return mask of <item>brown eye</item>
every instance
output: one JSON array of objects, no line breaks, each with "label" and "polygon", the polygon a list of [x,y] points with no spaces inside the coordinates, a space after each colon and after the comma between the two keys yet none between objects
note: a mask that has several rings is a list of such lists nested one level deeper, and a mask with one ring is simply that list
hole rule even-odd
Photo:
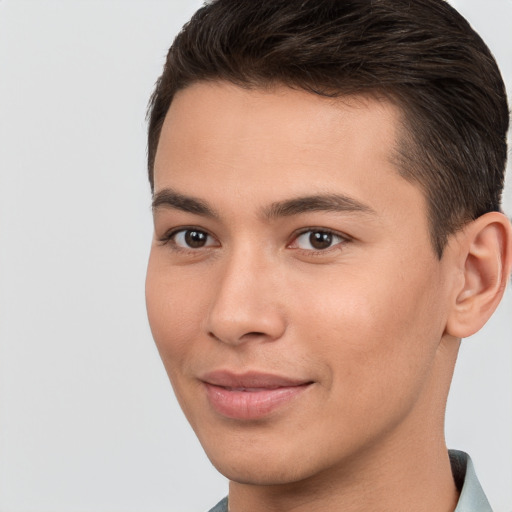
[{"label": "brown eye", "polygon": [[188,246],[192,248],[198,248],[206,246],[208,236],[206,233],[199,231],[195,231],[189,230],[185,232],[185,241]]},{"label": "brown eye", "polygon": [[290,247],[311,251],[318,251],[327,250],[348,240],[342,236],[327,230],[311,229],[300,234],[294,241]]},{"label": "brown eye", "polygon": [[325,249],[331,246],[333,237],[331,233],[316,231],[318,232],[311,232],[309,236],[309,242],[311,246],[315,249],[320,250]]},{"label": "brown eye", "polygon": [[172,239],[175,245],[181,248],[188,249],[199,249],[217,245],[216,240],[206,232],[198,229],[183,229],[172,234]]}]

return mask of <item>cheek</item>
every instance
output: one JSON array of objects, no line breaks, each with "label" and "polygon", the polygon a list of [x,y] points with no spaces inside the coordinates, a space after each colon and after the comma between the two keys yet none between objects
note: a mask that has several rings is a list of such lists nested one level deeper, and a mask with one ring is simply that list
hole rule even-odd
[{"label": "cheek", "polygon": [[[365,395],[375,403],[375,396],[382,396],[392,389],[400,391],[403,386],[416,386],[431,366],[443,331],[440,316],[442,304],[437,300],[436,273],[431,271],[428,279],[418,272],[411,272],[407,275],[400,275],[396,268],[387,269],[382,265],[379,272],[372,274],[340,272],[334,274],[326,281],[330,284],[322,288],[309,286],[307,281],[301,293],[296,294],[293,309],[299,313],[291,323],[296,325],[297,336],[304,345],[311,343],[316,357],[328,362],[332,369],[333,386],[345,386],[351,382],[357,389],[358,399],[362,399]],[[313,294],[307,290],[315,290]]]},{"label": "cheek", "polygon": [[201,295],[202,287],[195,285],[188,279],[182,277],[182,273],[173,269],[169,269],[165,264],[159,265],[155,258],[150,257],[146,281],[146,303],[148,318],[154,340],[177,399],[187,417],[191,417],[190,404],[194,404],[194,395],[196,384],[193,378],[191,369],[194,357],[200,349],[199,344],[201,339],[200,330],[202,314],[201,309],[204,299]]},{"label": "cheek", "polygon": [[[201,287],[197,287],[187,279],[182,277],[175,270],[162,268],[157,259],[152,256],[149,263],[146,280],[146,305],[149,322],[154,339],[170,378],[174,368],[182,368],[197,339],[201,321],[201,305],[204,301],[201,295]],[[187,298],[193,293],[193,301]]]}]

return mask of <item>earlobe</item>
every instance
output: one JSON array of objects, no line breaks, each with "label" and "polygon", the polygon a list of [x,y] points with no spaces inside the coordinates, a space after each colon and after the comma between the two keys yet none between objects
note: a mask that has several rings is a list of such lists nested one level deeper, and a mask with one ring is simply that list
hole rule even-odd
[{"label": "earlobe", "polygon": [[503,295],[510,275],[512,263],[512,229],[509,219],[504,215],[498,212],[491,212],[480,217],[466,226],[459,236],[459,246],[461,250],[460,267],[463,277],[461,285],[454,295],[454,299],[447,323],[447,333],[458,338],[468,337],[483,327],[498,305]]}]

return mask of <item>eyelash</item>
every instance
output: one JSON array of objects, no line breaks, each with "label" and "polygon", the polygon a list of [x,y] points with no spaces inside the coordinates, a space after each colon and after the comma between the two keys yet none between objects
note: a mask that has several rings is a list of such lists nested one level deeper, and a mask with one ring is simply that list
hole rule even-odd
[{"label": "eyelash", "polygon": [[[333,250],[339,250],[340,247],[351,241],[351,238],[346,235],[326,228],[314,227],[309,227],[301,230],[295,234],[291,242],[286,246],[296,250],[301,250],[309,255],[324,255],[331,252]],[[302,249],[299,247],[290,247],[294,244],[296,244],[300,237],[309,233],[310,235],[315,234],[320,234],[329,236],[333,239],[335,238],[339,239],[339,241],[323,249]]]},{"label": "eyelash", "polygon": [[207,245],[202,247],[196,248],[190,247],[186,247],[179,245],[176,241],[176,236],[181,233],[185,234],[188,232],[194,232],[203,234],[210,238],[216,240],[213,236],[205,230],[197,227],[191,226],[187,226],[176,229],[174,229],[168,232],[162,237],[158,241],[163,245],[170,245],[173,250],[177,251],[193,253],[197,253],[199,249],[207,249],[213,246]]},{"label": "eyelash", "polygon": [[[288,243],[286,247],[295,250],[303,251],[309,255],[324,254],[331,252],[333,250],[340,249],[339,245],[344,245],[352,240],[346,235],[340,233],[326,228],[309,227],[301,229],[299,232],[294,233],[292,241]],[[200,233],[216,241],[215,237],[203,229],[192,226],[189,227],[182,227],[178,229],[174,229],[166,233],[159,241],[162,245],[170,245],[174,251],[184,252],[197,254],[199,250],[208,249],[212,247],[216,247],[216,245],[207,245],[195,248],[191,247],[187,247],[180,245],[176,242],[176,236],[181,233],[194,232]],[[297,242],[300,237],[308,233],[313,234],[317,234],[326,235],[330,237],[339,239],[339,241],[323,249],[303,249],[299,247],[293,247]]]}]

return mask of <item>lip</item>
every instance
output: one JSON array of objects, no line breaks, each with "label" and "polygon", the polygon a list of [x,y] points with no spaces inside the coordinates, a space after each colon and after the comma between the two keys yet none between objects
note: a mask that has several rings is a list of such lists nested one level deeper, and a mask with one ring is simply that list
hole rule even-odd
[{"label": "lip", "polygon": [[208,401],[217,413],[228,418],[242,420],[256,420],[264,417],[294,400],[312,385],[312,381],[291,378],[272,374],[255,372],[247,372],[243,374],[238,374],[227,371],[215,371],[205,375],[200,379],[204,384]]}]

